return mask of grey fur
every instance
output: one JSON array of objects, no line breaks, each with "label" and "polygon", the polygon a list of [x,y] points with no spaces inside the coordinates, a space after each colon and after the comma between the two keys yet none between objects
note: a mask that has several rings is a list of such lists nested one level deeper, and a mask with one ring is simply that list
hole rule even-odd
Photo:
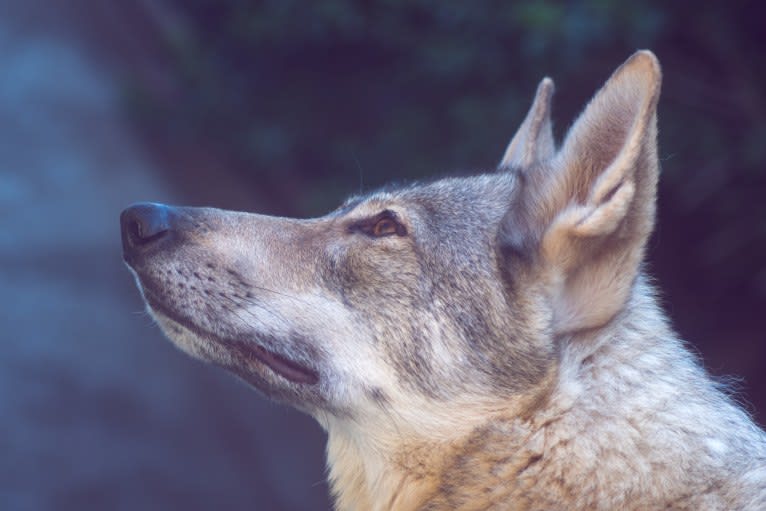
[{"label": "grey fur", "polygon": [[646,240],[652,228],[657,174],[655,113],[660,81],[659,64],[649,52],[638,52],[611,77],[574,126],[558,151],[550,133],[551,80],[543,80],[529,115],[507,149],[499,171],[384,190],[351,199],[334,212],[317,219],[297,220],[198,208],[175,208],[174,240],[131,263],[151,312],[171,339],[193,355],[228,368],[266,394],[312,413],[329,432],[330,475],[339,509],[766,509],[766,435],[712,382],[668,326],[641,266]]}]

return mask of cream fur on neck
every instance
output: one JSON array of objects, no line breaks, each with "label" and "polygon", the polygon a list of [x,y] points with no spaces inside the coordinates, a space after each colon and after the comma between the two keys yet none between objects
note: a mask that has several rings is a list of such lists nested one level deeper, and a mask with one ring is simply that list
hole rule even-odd
[{"label": "cream fur on neck", "polygon": [[437,406],[427,401],[410,398],[413,402],[407,410],[389,411],[383,421],[378,415],[368,420],[358,417],[353,420],[328,416],[317,417],[328,432],[327,453],[330,483],[338,511],[365,510],[405,510],[416,509],[438,492],[448,465],[458,456],[473,433],[489,422],[509,417],[524,417],[548,398],[548,394],[555,383],[555,375],[553,371],[531,394],[504,400],[470,397],[455,400],[447,405]]},{"label": "cream fur on neck", "polygon": [[[437,470],[427,466],[430,462],[437,467],[442,466],[442,460],[436,459],[427,460],[414,470],[398,460],[406,446],[386,452],[368,442],[358,434],[347,432],[340,432],[334,427],[330,432],[327,449],[331,486],[336,499],[336,509],[340,511],[365,510],[413,509],[434,491],[439,481]],[[432,453],[438,453],[440,449],[435,449]]]}]

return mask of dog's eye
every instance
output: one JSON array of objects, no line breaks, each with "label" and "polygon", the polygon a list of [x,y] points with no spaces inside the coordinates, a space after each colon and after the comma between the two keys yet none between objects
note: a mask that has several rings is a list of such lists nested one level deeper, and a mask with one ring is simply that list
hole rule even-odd
[{"label": "dog's eye", "polygon": [[361,232],[371,237],[383,237],[395,235],[400,236],[406,236],[407,231],[404,225],[398,221],[395,213],[387,210],[373,217],[359,221],[350,226],[350,231],[355,232]]},{"label": "dog's eye", "polygon": [[394,219],[388,218],[381,218],[376,222],[372,228],[371,233],[374,237],[379,237],[397,234],[398,230],[398,225]]}]

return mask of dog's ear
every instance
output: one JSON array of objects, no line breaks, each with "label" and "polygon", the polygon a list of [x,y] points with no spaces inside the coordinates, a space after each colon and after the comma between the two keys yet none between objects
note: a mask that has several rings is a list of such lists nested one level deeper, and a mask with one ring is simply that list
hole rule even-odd
[{"label": "dog's ear", "polygon": [[657,177],[659,170],[656,141],[656,109],[661,83],[661,71],[656,57],[649,51],[639,51],[618,68],[588,105],[569,131],[559,152],[545,171],[526,183],[526,190],[522,190],[524,210],[518,218],[533,224],[536,267],[553,304],[555,333],[566,334],[603,326],[623,309],[633,286],[654,221]]},{"label": "dog's ear", "polygon": [[499,169],[510,168],[526,168],[535,163],[551,158],[555,151],[551,119],[551,101],[554,91],[554,84],[552,80],[546,77],[539,84],[531,107],[526,117],[509,144],[499,165]]}]

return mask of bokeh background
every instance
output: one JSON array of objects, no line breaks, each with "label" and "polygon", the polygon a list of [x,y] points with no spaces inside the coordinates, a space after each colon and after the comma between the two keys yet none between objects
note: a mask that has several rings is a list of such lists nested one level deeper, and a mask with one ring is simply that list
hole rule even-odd
[{"label": "bokeh background", "polygon": [[493,167],[525,112],[537,82],[548,74],[558,83],[554,110],[558,137],[609,73],[637,48],[653,48],[663,64],[665,77],[660,108],[661,179],[658,227],[648,257],[675,325],[716,376],[735,375],[740,399],[762,425],[766,419],[766,71],[762,6],[757,2],[542,1],[482,2],[328,0],[322,2],[214,0],[70,1],[0,1],[0,510],[329,509],[323,464],[324,433],[309,418],[265,400],[232,377],[187,358],[165,341],[147,316],[120,255],[118,213],[132,201],[151,200],[301,216],[325,213],[347,194],[388,182]]}]

